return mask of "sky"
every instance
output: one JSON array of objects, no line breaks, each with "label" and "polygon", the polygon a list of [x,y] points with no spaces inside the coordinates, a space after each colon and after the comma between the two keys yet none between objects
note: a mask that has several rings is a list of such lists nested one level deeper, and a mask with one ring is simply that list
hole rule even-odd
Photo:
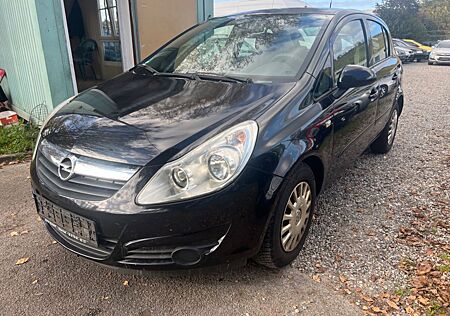
[{"label": "sky", "polygon": [[[365,10],[373,10],[377,2],[381,2],[381,0],[356,0],[352,1],[346,0],[333,0],[333,8],[341,8]],[[223,7],[227,5],[225,4],[233,5],[237,3],[242,8],[248,9],[248,8],[252,9],[252,3],[256,3],[253,9],[260,9],[260,3],[266,3],[267,6],[270,6],[271,0],[214,0],[217,7]],[[274,3],[277,2],[295,3],[296,1],[300,3],[305,3],[312,7],[329,7],[331,1],[327,0],[307,0],[303,1],[297,0],[273,0]]]}]

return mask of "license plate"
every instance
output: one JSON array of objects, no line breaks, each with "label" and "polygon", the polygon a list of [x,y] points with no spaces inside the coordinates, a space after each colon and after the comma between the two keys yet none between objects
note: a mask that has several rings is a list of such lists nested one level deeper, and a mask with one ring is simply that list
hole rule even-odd
[{"label": "license plate", "polygon": [[98,246],[95,226],[95,222],[66,210],[54,204],[43,197],[35,195],[37,208],[39,215],[51,225],[60,233],[64,234],[64,235],[81,243],[93,246]]}]

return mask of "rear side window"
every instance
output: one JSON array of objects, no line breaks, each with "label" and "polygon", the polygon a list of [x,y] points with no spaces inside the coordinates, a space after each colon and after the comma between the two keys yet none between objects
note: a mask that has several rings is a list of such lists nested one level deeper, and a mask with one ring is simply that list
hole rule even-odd
[{"label": "rear side window", "polygon": [[386,32],[381,24],[373,21],[367,21],[368,28],[371,39],[372,55],[370,65],[373,65],[388,57],[388,49]]},{"label": "rear side window", "polygon": [[348,65],[356,65],[367,66],[367,46],[363,26],[361,20],[354,20],[344,25],[337,34],[333,44],[334,64],[334,73],[336,78],[338,78],[344,67]]}]

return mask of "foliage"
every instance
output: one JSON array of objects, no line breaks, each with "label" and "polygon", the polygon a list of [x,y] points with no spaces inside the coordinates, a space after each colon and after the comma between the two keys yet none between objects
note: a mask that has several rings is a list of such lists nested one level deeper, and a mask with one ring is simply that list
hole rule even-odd
[{"label": "foliage", "polygon": [[35,127],[31,127],[23,124],[19,124],[8,127],[0,128],[0,155],[9,154],[22,153],[27,152],[32,150],[34,146],[39,130],[39,129]]},{"label": "foliage", "polygon": [[421,41],[431,41],[439,39],[445,39],[450,36],[450,0],[384,0],[376,5],[375,13],[381,17],[388,25],[394,37],[403,38],[409,38]]},{"label": "foliage", "polygon": [[440,31],[446,31],[450,30],[450,0],[425,0],[422,4],[420,11],[421,15],[426,19],[432,22],[436,29]]},{"label": "foliage", "polygon": [[425,26],[418,16],[420,5],[418,0],[385,0],[380,4],[376,4],[375,12],[387,23],[394,37],[405,38],[413,38],[421,40],[426,36],[426,30]]}]

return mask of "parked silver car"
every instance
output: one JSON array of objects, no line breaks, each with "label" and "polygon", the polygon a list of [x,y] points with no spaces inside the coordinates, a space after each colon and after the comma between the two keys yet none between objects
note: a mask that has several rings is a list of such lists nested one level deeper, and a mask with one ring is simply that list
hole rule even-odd
[{"label": "parked silver car", "polygon": [[450,64],[450,40],[443,40],[445,41],[441,41],[435,46],[433,46],[433,49],[430,54],[428,63],[429,65],[436,64]]}]

